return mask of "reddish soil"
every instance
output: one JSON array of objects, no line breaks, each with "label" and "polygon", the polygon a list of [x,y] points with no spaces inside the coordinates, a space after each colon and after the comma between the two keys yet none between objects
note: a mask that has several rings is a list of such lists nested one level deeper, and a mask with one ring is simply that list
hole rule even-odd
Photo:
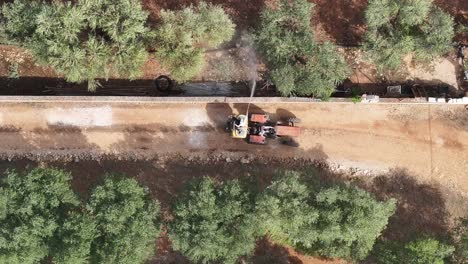
[{"label": "reddish soil", "polygon": [[[468,0],[434,0],[435,4],[447,12],[454,16],[456,23],[466,25],[464,26],[468,27]],[[456,41],[468,45],[468,32],[463,33],[459,33],[456,37]]]},{"label": "reddish soil", "polygon": [[[312,22],[315,31],[318,38],[327,39],[327,38],[340,45],[358,45],[362,39],[365,30],[364,13],[367,4],[366,0],[333,1],[327,0],[309,0],[316,4],[314,11],[316,12],[312,20]],[[324,36],[321,29],[325,30],[326,36]]]}]

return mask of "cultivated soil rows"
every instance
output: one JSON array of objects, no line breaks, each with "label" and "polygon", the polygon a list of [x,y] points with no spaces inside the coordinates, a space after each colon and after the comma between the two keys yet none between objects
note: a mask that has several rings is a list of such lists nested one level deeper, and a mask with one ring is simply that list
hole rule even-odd
[{"label": "cultivated soil rows", "polygon": [[227,158],[242,158],[247,159],[256,157],[301,158],[316,160],[325,160],[336,169],[356,168],[359,173],[385,172],[390,169],[406,169],[423,181],[439,183],[448,188],[459,191],[468,196],[468,111],[461,105],[429,105],[310,103],[283,103],[253,104],[250,108],[251,113],[270,113],[273,120],[282,120],[291,117],[301,118],[302,134],[296,141],[296,146],[285,145],[272,139],[267,146],[251,145],[241,140],[231,139],[229,134],[224,131],[226,119],[231,113],[245,113],[247,104],[201,103],[129,103],[93,103],[57,102],[29,103],[3,102],[0,106],[0,152],[5,157],[23,157],[28,153],[41,156],[47,155],[91,157],[107,154],[121,155],[122,159],[145,158],[167,155],[178,155],[187,156],[211,154],[215,153]]}]

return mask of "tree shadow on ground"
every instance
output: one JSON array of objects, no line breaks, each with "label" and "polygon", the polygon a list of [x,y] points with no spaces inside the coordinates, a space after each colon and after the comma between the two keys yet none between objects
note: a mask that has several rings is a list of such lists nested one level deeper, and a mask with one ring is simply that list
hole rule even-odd
[{"label": "tree shadow on ground", "polygon": [[34,167],[38,166],[39,163],[37,162],[24,159],[19,159],[21,160],[10,160],[12,161],[6,160],[0,160],[0,181],[5,175],[6,177],[5,172],[10,169],[14,169],[20,171],[30,168],[34,168]]},{"label": "tree shadow on ground", "polygon": [[[28,139],[29,143],[35,146],[40,150],[72,150],[70,151],[82,150],[87,151],[98,148],[95,144],[91,144],[83,133],[83,129],[77,126],[69,125],[48,125],[48,128],[37,128],[32,131],[32,137]],[[63,147],[67,145],[67,148]]]},{"label": "tree shadow on ground", "polygon": [[368,184],[366,188],[380,198],[386,200],[392,198],[397,199],[397,209],[395,215],[390,218],[388,226],[383,236],[388,239],[406,242],[417,236],[424,234],[442,238],[448,234],[448,220],[449,214],[446,209],[445,200],[442,193],[438,187],[433,185],[417,182],[415,176],[413,176],[407,171],[403,169],[394,169],[387,174],[376,177]]},{"label": "tree shadow on ground", "polygon": [[251,263],[258,264],[301,264],[303,263],[300,259],[295,256],[291,255],[287,248],[273,243],[266,238],[262,238],[262,239],[258,241],[256,247],[254,256],[250,259]]},{"label": "tree shadow on ground", "polygon": [[239,114],[246,114],[248,109],[248,114],[261,114],[268,113],[265,111],[260,107],[252,103],[250,105],[246,103],[235,103],[234,102],[233,107]]},{"label": "tree shadow on ground", "polygon": [[309,0],[316,4],[313,15],[312,22],[315,25],[320,24],[328,35],[330,35],[337,44],[344,45],[359,45],[363,37],[365,30],[365,23],[364,12],[367,6],[367,1],[363,0],[340,1],[336,1]]},{"label": "tree shadow on ground", "polygon": [[11,158],[17,155],[21,155],[21,152],[25,150],[33,150],[34,146],[28,140],[23,132],[23,128],[9,125],[5,126],[0,126],[0,146],[1,144],[0,152],[0,156],[4,158]]},{"label": "tree shadow on ground", "polygon": [[[434,3],[439,7],[445,11],[451,14],[455,19],[455,23],[461,24],[468,25],[468,1],[464,0],[435,0]],[[460,41],[466,45],[468,44],[468,32],[459,32],[455,38],[456,41]]]},{"label": "tree shadow on ground", "polygon": [[155,84],[153,79],[140,79],[136,80],[120,79],[110,79],[106,80],[102,79],[98,79],[101,86],[94,92],[88,91],[87,84],[86,82],[80,83],[71,83],[62,78],[42,77],[33,77],[21,76],[17,79],[14,79],[0,76],[0,95],[31,95],[64,96],[70,95],[79,96],[138,96],[161,95],[161,93],[156,90]]},{"label": "tree shadow on ground", "polygon": [[229,116],[233,114],[232,111],[231,107],[226,103],[208,103],[206,106],[206,111],[208,116],[210,120],[214,125],[217,130],[217,131],[221,132],[225,130],[228,119]]},{"label": "tree shadow on ground", "polygon": [[288,110],[282,108],[278,108],[276,111],[276,117],[278,120],[279,121],[286,121],[291,118],[296,118],[297,116],[293,113]]}]

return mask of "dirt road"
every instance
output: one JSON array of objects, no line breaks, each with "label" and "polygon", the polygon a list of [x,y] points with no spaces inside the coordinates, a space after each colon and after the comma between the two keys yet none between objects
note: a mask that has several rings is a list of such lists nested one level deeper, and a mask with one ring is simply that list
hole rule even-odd
[{"label": "dirt road", "polygon": [[0,107],[0,154],[4,157],[46,155],[120,154],[124,158],[128,156],[151,157],[170,154],[187,155],[221,154],[243,156],[253,156],[296,157],[325,160],[342,168],[357,168],[362,172],[383,171],[395,168],[406,169],[423,181],[440,183],[468,195],[468,111],[461,105],[422,105],[307,103],[286,103],[252,104],[251,113],[269,112],[273,119],[296,117],[302,119],[303,134],[297,141],[298,147],[288,146],[272,140],[268,146],[249,145],[241,140],[233,140],[224,131],[226,117],[232,113],[245,112],[247,104],[207,103],[110,103],[39,102],[33,103],[1,102]]}]

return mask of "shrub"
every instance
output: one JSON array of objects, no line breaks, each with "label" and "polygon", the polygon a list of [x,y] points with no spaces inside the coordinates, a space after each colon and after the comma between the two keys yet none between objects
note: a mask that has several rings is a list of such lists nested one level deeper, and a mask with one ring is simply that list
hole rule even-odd
[{"label": "shrub", "polygon": [[60,231],[61,227],[66,221],[67,214],[79,205],[79,200],[70,188],[70,175],[60,170],[38,168],[22,173],[15,171],[7,171],[6,176],[2,181],[0,192],[0,263],[20,264],[38,263],[51,253],[50,249]]},{"label": "shrub", "polygon": [[18,62],[12,62],[14,63],[10,63],[8,69],[9,73],[8,74],[8,78],[13,79],[19,79],[20,77],[19,70],[19,66]]},{"label": "shrub", "polygon": [[173,244],[173,248],[180,251],[192,261],[198,263],[209,263],[213,262],[228,263],[235,263],[241,256],[250,255],[255,248],[255,233],[256,227],[253,221],[252,209],[252,203],[249,199],[247,194],[236,181],[229,182],[222,185],[216,185],[210,178],[205,178],[191,182],[187,190],[177,201],[173,208],[174,219],[169,224],[169,237]]},{"label": "shrub", "polygon": [[87,207],[96,224],[97,232],[96,237],[92,243],[91,248],[91,259],[93,263],[144,263],[154,255],[154,242],[160,231],[158,222],[159,204],[150,199],[148,193],[144,188],[140,187],[136,180],[129,178],[121,178],[116,175],[107,177],[103,185],[96,187],[92,194]]},{"label": "shrub", "polygon": [[5,18],[6,32],[9,38],[20,43],[31,51],[38,62],[52,66],[56,70],[64,75],[67,80],[73,82],[80,82],[87,81],[89,90],[94,91],[98,84],[96,78],[107,78],[111,76],[123,76],[132,79],[141,75],[141,68],[147,57],[147,53],[143,42],[145,35],[149,33],[149,29],[145,25],[147,18],[147,14],[142,8],[139,0],[81,0],[74,4],[70,2],[62,3],[57,1],[50,4],[28,0],[16,0],[3,6],[3,14]]},{"label": "shrub", "polygon": [[459,219],[459,220],[456,227],[453,232],[454,236],[454,244],[456,249],[454,255],[455,263],[461,263],[459,264],[466,263],[468,260],[468,219],[466,216],[465,218]]},{"label": "shrub", "polygon": [[454,23],[452,17],[437,7],[429,0],[408,1],[390,0],[370,0],[366,13],[366,19],[368,27],[368,31],[366,34],[364,48],[367,51],[370,58],[377,66],[379,70],[396,70],[401,66],[405,57],[409,55],[413,55],[416,62],[429,62],[436,57],[440,56],[452,49],[450,45],[454,34]]},{"label": "shrub", "polygon": [[283,175],[273,182],[261,196],[257,206],[260,223],[273,239],[281,243],[290,245],[307,253],[331,257],[349,258],[359,260],[365,258],[375,242],[388,223],[388,219],[393,213],[395,209],[395,201],[380,202],[376,200],[367,192],[350,186],[338,186],[314,191],[300,180],[299,174],[290,172]]},{"label": "shrub", "polygon": [[182,82],[194,77],[202,71],[204,64],[204,51],[209,48],[213,48],[231,39],[234,33],[234,24],[221,7],[201,2],[198,8],[189,7],[179,11],[175,11],[163,10],[160,15],[162,21],[161,25],[157,28],[155,40],[156,53],[163,66],[171,70],[171,74],[174,79]]},{"label": "shrub", "polygon": [[387,242],[381,243],[376,246],[375,253],[378,263],[383,264],[397,264],[401,263],[416,264],[424,264],[428,263],[435,264],[445,264],[444,260],[449,258],[452,255],[454,248],[439,241],[432,238],[426,238],[424,239],[419,239],[403,244],[395,242]]},{"label": "shrub", "polygon": [[327,42],[322,45],[316,43],[310,26],[311,15],[313,4],[305,0],[290,1],[286,0],[278,0],[276,7],[268,7],[262,11],[260,28],[257,33],[256,42],[258,49],[262,55],[270,71],[270,77],[282,94],[287,96],[293,94],[308,96],[312,95],[325,98],[329,97],[337,85],[349,75],[350,71],[343,57],[332,44]]}]

